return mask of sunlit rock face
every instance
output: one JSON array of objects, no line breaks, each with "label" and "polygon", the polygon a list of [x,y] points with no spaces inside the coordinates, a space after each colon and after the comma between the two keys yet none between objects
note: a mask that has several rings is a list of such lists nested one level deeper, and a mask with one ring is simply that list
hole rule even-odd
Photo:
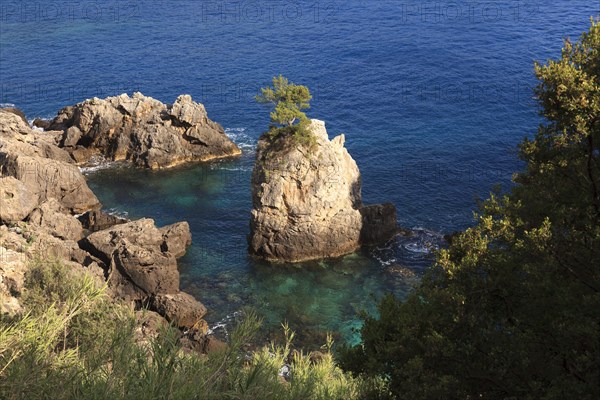
[{"label": "sunlit rock face", "polygon": [[166,168],[189,162],[208,160],[239,155],[241,151],[226,135],[221,125],[209,119],[203,105],[193,101],[190,95],[180,95],[173,104],[169,105],[136,92],[132,97],[125,94],[104,99],[94,98],[62,109],[54,119],[46,127],[46,129],[64,131],[59,145],[69,152],[77,163],[84,164],[95,155],[101,155],[110,160],[129,160],[139,166],[155,169]]},{"label": "sunlit rock face", "polygon": [[[316,139],[315,145],[311,147],[297,145],[292,136],[275,140],[261,139],[258,144],[256,160],[252,178],[253,207],[250,227],[249,250],[251,254],[272,261],[294,262],[340,256],[355,251],[363,244],[363,238],[367,237],[370,242],[388,239],[396,228],[395,208],[387,206],[382,209],[386,214],[381,214],[387,228],[376,234],[365,234],[363,219],[364,209],[361,197],[361,176],[357,165],[344,146],[345,138],[342,134],[329,141],[324,121],[312,120],[310,128]],[[374,212],[368,212],[371,221]]]}]

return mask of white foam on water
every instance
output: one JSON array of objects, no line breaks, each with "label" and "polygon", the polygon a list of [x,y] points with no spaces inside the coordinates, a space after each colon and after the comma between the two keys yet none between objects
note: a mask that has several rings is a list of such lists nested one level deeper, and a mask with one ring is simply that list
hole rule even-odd
[{"label": "white foam on water", "polygon": [[117,162],[107,161],[104,157],[96,156],[90,162],[90,163],[83,167],[79,167],[80,172],[85,175],[98,171],[111,168],[115,166]]},{"label": "white foam on water", "polygon": [[228,315],[220,321],[216,323],[207,330],[207,335],[213,334],[217,331],[222,331],[225,337],[228,338],[229,334],[227,328],[230,323],[243,315],[241,311],[237,311],[229,315]]},{"label": "white foam on water", "polygon": [[45,129],[41,127],[34,126],[33,123],[34,120],[30,119],[29,118],[28,122],[31,129],[36,131],[43,132],[45,131]]},{"label": "white foam on water", "polygon": [[411,229],[411,235],[407,236],[399,234],[386,243],[376,247],[371,253],[372,257],[377,260],[382,267],[387,267],[394,264],[410,264],[414,262],[419,263],[425,262],[431,257],[430,255],[441,247],[443,242],[443,234],[421,227],[415,227]]},{"label": "white foam on water", "polygon": [[256,146],[255,140],[249,136],[246,132],[246,128],[225,128],[225,132],[229,138],[235,142],[241,149],[254,150]]},{"label": "white foam on water", "polygon": [[211,164],[209,168],[212,170],[219,170],[240,172],[247,172],[252,171],[252,168],[248,166],[244,167],[243,166],[237,167],[227,167],[221,166],[218,164]]},{"label": "white foam on water", "polygon": [[14,108],[15,106],[15,104],[11,103],[0,103],[0,108]]},{"label": "white foam on water", "polygon": [[117,208],[111,208],[103,211],[106,213],[106,214],[125,219],[128,219],[129,213],[126,211],[121,210]]},{"label": "white foam on water", "polygon": [[404,248],[410,252],[422,254],[427,254],[431,252],[431,248],[430,247],[426,245],[422,245],[418,243],[409,243],[405,245],[404,244]]},{"label": "white foam on water", "polygon": [[101,164],[90,166],[83,167],[79,167],[81,173],[85,175],[98,171],[110,168],[113,164],[109,162]]}]

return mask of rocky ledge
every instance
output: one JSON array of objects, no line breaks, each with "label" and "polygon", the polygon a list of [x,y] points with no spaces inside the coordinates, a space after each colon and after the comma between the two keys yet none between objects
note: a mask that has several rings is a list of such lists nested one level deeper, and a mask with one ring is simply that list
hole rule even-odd
[{"label": "rocky ledge", "polygon": [[396,233],[396,210],[393,204],[363,206],[361,194],[361,177],[358,167],[344,146],[345,138],[343,134],[329,141],[324,121],[312,120],[310,128],[317,142],[310,150],[305,146],[296,145],[292,136],[279,138],[274,141],[266,138],[259,140],[252,182],[253,209],[251,219],[251,232],[249,238],[249,250],[251,254],[272,261],[295,262],[339,256],[353,252],[361,246],[374,244],[387,240]]},{"label": "rocky ledge", "polygon": [[111,161],[128,160],[139,166],[155,169],[167,168],[193,161],[203,161],[240,155],[241,151],[227,136],[219,124],[209,119],[203,105],[193,101],[190,95],[180,95],[171,106],[139,93],[134,93],[132,97],[125,94],[104,99],[94,98],[62,109],[52,121],[35,120],[34,124],[46,130],[61,132],[56,138],[56,144],[67,152],[78,165],[88,163],[92,157],[100,155]]},{"label": "rocky ledge", "polygon": [[[150,219],[130,221],[102,213],[101,205],[67,151],[55,145],[56,132],[32,130],[23,118],[13,110],[0,110],[0,313],[15,314],[21,312],[20,298],[23,288],[25,276],[31,262],[38,260],[59,260],[77,273],[89,273],[101,282],[108,282],[109,293],[118,301],[130,302],[138,309],[147,308],[152,310],[154,320],[174,323],[186,331],[186,339],[192,348],[201,348],[207,328],[206,322],[202,319],[208,310],[191,296],[180,291],[177,258],[183,256],[191,242],[191,235],[188,223],[182,222],[160,228]],[[196,338],[196,342],[190,343],[189,337]]]}]

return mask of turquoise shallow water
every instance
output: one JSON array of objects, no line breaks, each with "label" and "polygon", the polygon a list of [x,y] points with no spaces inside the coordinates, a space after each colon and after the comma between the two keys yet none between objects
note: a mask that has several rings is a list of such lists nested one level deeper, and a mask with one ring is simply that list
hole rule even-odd
[{"label": "turquoise shallow water", "polygon": [[[334,332],[340,340],[358,340],[353,328],[360,326],[356,315],[362,311],[374,312],[375,300],[390,291],[404,297],[431,261],[429,246],[438,246],[442,240],[440,234],[418,229],[412,237],[399,236],[388,243],[337,259],[291,265],[261,262],[248,257],[246,241],[251,203],[249,196],[250,167],[252,163],[252,154],[250,149],[240,160],[223,161],[156,172],[133,169],[123,165],[87,172],[91,187],[99,196],[108,209],[135,218],[150,216],[160,225],[186,219],[190,224],[194,243],[179,264],[182,277],[182,287],[202,300],[211,311],[207,319],[213,325],[224,322],[247,305],[259,311],[266,321],[263,339],[271,338],[279,332],[279,324],[287,320],[296,331],[301,344],[314,345],[325,339],[326,331]],[[240,196],[243,187],[248,191],[247,196]]]},{"label": "turquoise shallow water", "polygon": [[[29,117],[52,117],[61,107],[95,96],[102,97],[137,90],[168,103],[184,92],[205,104],[211,118],[221,123],[245,152],[243,158],[155,173],[117,167],[88,173],[90,183],[106,207],[134,218],[149,216],[161,224],[189,220],[195,241],[181,264],[182,287],[194,293],[210,308],[209,321],[215,324],[246,305],[254,306],[265,316],[268,328],[274,330],[287,318],[308,344],[320,341],[324,330],[334,330],[342,338],[356,341],[357,310],[372,310],[376,299],[389,290],[402,297],[431,261],[426,249],[429,242],[439,246],[442,234],[469,226],[476,198],[485,197],[494,184],[509,185],[512,172],[521,168],[514,148],[522,138],[533,133],[540,121],[532,95],[534,61],[559,56],[562,37],[580,35],[600,8],[598,0],[539,1],[529,0],[427,2],[394,0],[238,1],[229,0],[169,1],[64,1],[38,2],[4,0],[0,5],[0,103],[11,103],[23,109]],[[390,201],[397,205],[399,224],[417,230],[414,238],[399,237],[386,245],[338,260],[295,266],[267,265],[247,258],[246,245],[250,207],[250,175],[255,141],[268,124],[268,112],[254,102],[252,96],[278,72],[311,88],[314,96],[309,116],[325,120],[331,136],[345,132],[348,148],[363,174],[363,196],[366,204]]]}]

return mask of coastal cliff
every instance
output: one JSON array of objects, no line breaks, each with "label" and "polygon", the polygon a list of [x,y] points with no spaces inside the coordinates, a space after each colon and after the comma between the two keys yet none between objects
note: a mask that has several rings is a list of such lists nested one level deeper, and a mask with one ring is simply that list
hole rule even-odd
[{"label": "coastal cliff", "polygon": [[35,121],[43,129],[63,132],[57,144],[69,153],[77,164],[85,164],[94,156],[99,155],[111,161],[128,160],[139,166],[154,169],[168,168],[189,162],[215,159],[240,155],[241,151],[226,135],[221,125],[209,119],[203,105],[193,101],[190,95],[180,95],[172,105],[166,104],[137,92],[131,97],[125,94],[104,99],[94,98],[62,109],[52,121]]},{"label": "coastal cliff", "polygon": [[135,305],[136,309],[149,308],[168,321],[202,336],[207,331],[207,324],[202,318],[207,312],[206,308],[191,296],[180,291],[177,258],[183,256],[191,242],[190,227],[185,221],[157,229],[152,219],[129,221],[105,214],[101,210],[101,204],[88,186],[84,177],[67,152],[56,145],[56,138],[63,135],[60,131],[40,131],[31,129],[22,116],[12,110],[0,110],[0,312],[15,315],[22,311],[20,300],[29,266],[36,261],[51,262],[56,259],[72,271],[93,276],[101,283],[108,282],[109,292],[115,300]]},{"label": "coastal cliff", "polygon": [[377,243],[389,239],[396,231],[396,211],[394,205],[363,206],[361,194],[361,176],[357,165],[344,146],[345,138],[342,134],[329,141],[324,121],[312,120],[308,128],[314,137],[312,145],[298,145],[293,136],[285,136],[272,139],[265,136],[259,140],[252,178],[253,207],[250,226],[249,249],[251,254],[272,261],[298,262],[307,260],[341,256],[356,251],[361,245]]}]

